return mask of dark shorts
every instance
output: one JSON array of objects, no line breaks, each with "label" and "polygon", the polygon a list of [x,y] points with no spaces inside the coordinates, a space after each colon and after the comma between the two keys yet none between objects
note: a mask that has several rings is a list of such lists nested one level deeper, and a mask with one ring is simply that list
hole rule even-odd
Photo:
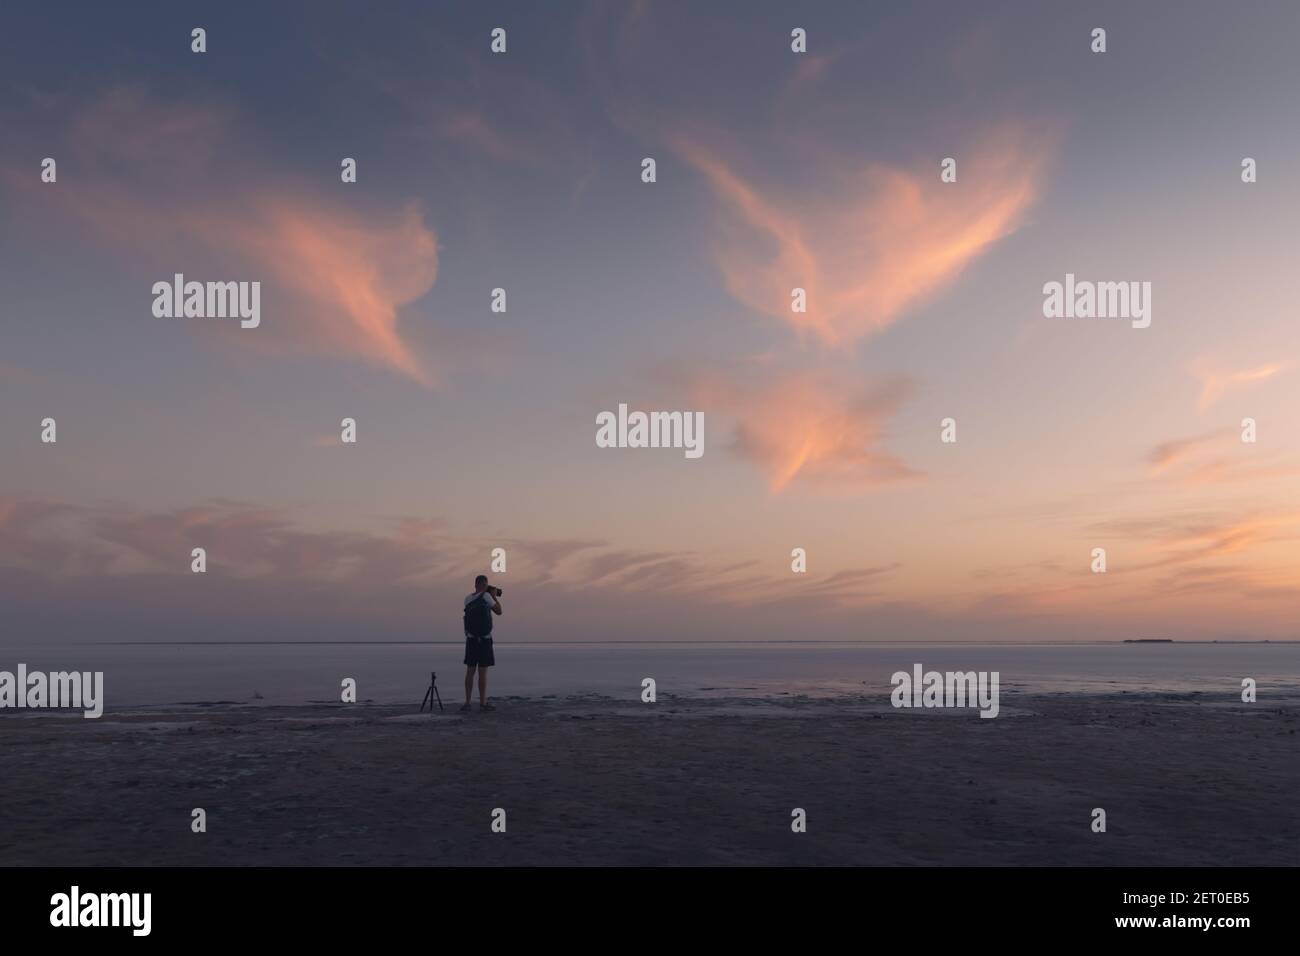
[{"label": "dark shorts", "polygon": [[495,665],[492,637],[480,638],[467,637],[464,664],[468,666],[488,667]]}]

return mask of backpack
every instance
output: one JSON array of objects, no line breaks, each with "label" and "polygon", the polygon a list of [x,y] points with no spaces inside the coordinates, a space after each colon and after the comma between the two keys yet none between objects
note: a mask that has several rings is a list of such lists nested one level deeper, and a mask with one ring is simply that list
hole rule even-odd
[{"label": "backpack", "polygon": [[464,629],[467,634],[473,637],[482,638],[490,636],[493,626],[491,609],[484,599],[486,595],[481,595],[464,607]]}]

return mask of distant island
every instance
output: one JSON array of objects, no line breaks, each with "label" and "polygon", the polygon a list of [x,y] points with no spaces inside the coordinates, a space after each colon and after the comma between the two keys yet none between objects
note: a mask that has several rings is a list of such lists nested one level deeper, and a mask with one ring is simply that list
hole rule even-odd
[{"label": "distant island", "polygon": [[1210,640],[1192,640],[1176,641],[1172,639],[1125,639],[1121,643],[1182,643],[1213,644],[1231,644],[1235,645],[1246,644],[1268,644],[1272,643],[1287,644],[1300,643],[1296,641],[1274,641],[1270,639],[1254,640],[1222,640],[1218,639]]}]

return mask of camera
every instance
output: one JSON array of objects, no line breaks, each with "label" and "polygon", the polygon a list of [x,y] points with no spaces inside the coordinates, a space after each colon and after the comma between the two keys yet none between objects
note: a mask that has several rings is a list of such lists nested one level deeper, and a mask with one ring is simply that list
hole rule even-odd
[{"label": "camera", "polygon": [[487,593],[489,593],[499,599],[502,595],[502,589],[498,587],[494,587],[489,585],[486,589]]}]

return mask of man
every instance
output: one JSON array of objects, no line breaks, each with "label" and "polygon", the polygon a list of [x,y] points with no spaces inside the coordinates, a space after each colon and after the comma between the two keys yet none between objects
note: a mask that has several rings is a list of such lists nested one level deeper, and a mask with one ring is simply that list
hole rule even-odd
[{"label": "man", "polygon": [[467,670],[465,680],[465,702],[460,711],[469,712],[475,670],[477,669],[480,701],[480,711],[491,711],[496,709],[486,701],[487,668],[495,664],[491,634],[492,628],[492,614],[501,615],[503,611],[499,600],[500,588],[490,588],[486,575],[479,575],[475,580],[475,591],[464,599],[464,623],[466,640],[465,663]]}]

